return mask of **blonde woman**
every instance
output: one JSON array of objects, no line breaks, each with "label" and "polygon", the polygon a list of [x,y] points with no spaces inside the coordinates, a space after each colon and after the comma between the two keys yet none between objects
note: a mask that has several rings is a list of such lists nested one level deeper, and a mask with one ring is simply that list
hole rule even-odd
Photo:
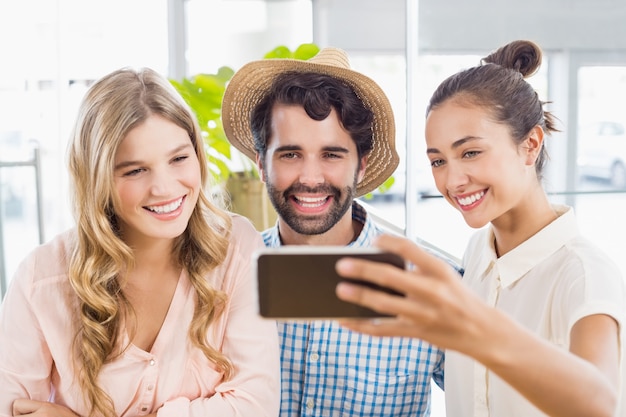
[{"label": "blonde woman", "polygon": [[252,252],[263,245],[260,236],[246,219],[223,211],[210,202],[204,191],[208,175],[204,146],[196,121],[186,105],[165,79],[150,69],[121,69],[102,78],[91,87],[82,103],[69,148],[69,168],[71,176],[76,227],[37,248],[21,263],[0,310],[0,416],[26,415],[89,416],[274,416],[279,412],[279,357],[275,325],[256,316],[250,269]]}]

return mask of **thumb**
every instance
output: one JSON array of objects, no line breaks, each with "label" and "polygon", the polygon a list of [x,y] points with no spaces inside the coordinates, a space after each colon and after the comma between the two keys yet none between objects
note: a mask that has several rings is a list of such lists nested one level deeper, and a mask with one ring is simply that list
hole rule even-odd
[{"label": "thumb", "polygon": [[35,412],[40,406],[42,402],[23,398],[14,400],[12,407],[13,409],[13,415],[16,416],[25,414],[29,414]]}]

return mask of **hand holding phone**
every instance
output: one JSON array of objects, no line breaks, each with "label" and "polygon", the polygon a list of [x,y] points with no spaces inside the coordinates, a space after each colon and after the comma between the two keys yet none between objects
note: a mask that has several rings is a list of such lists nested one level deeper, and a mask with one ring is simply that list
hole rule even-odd
[{"label": "hand holding phone", "polygon": [[379,312],[338,299],[335,294],[336,285],[343,280],[375,288],[393,294],[399,294],[388,288],[377,286],[372,283],[344,278],[337,274],[334,266],[338,260],[345,257],[362,258],[377,262],[383,262],[404,269],[406,264],[400,256],[373,248],[357,248],[334,246],[286,246],[278,248],[265,248],[256,253],[255,262],[258,291],[259,314],[268,318],[313,320],[317,319],[386,317]]}]

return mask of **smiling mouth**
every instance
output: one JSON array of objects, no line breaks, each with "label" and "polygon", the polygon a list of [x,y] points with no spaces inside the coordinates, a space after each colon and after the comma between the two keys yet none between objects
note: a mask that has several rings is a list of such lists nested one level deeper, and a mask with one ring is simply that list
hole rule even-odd
[{"label": "smiling mouth", "polygon": [[183,201],[184,197],[180,197],[180,198],[170,203],[162,205],[149,206],[145,206],[146,209],[155,213],[160,214],[165,214],[170,213],[178,209],[181,205]]},{"label": "smiling mouth", "polygon": [[477,201],[481,199],[485,194],[485,190],[478,191],[479,192],[462,197],[463,198],[455,197],[455,198],[458,204],[463,207],[468,206],[475,203]]},{"label": "smiling mouth", "polygon": [[329,198],[328,196],[324,197],[309,197],[297,196],[293,196],[293,198],[297,204],[305,208],[314,208],[319,207],[323,205],[327,202]]}]

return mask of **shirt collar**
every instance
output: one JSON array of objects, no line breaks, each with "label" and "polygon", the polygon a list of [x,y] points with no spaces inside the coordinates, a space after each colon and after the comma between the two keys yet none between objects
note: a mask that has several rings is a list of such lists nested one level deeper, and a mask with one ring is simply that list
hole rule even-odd
[{"label": "shirt collar", "polygon": [[371,246],[375,237],[379,235],[381,231],[368,214],[364,207],[362,206],[355,200],[352,205],[352,216],[353,220],[363,224],[362,230],[357,238],[347,246],[361,247],[366,246]]},{"label": "shirt collar", "polygon": [[553,207],[557,213],[557,218],[530,238],[500,258],[497,257],[494,245],[494,235],[491,226],[488,232],[489,249],[483,256],[478,266],[484,277],[493,266],[497,267],[502,287],[510,286],[521,278],[528,272],[560,249],[568,242],[579,234],[573,208],[556,204]]}]

